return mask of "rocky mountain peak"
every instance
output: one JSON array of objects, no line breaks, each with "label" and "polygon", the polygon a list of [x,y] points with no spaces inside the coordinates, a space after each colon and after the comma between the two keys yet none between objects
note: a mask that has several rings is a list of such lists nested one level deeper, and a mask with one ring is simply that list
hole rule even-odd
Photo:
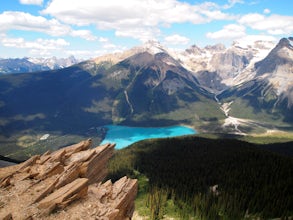
[{"label": "rocky mountain peak", "polygon": [[275,49],[278,50],[278,55],[283,58],[287,60],[288,62],[292,62],[293,58],[293,47],[291,43],[292,43],[292,39],[291,41],[290,38],[285,38],[281,39]]},{"label": "rocky mountain peak", "polygon": [[117,63],[130,58],[138,54],[147,52],[148,54],[153,55],[160,53],[168,53],[166,48],[163,47],[160,43],[160,42],[154,40],[150,40],[139,46],[134,47],[128,50],[122,52],[118,52],[113,54],[107,54],[93,59],[93,60],[95,63],[106,62],[104,61],[110,62],[114,64],[118,64]]},{"label": "rocky mountain peak", "polygon": [[[268,56],[271,55],[276,55],[286,57],[291,55],[288,53],[292,53],[293,49],[293,45],[292,47],[291,43],[293,39],[292,37],[288,38],[282,38],[278,43],[273,49]],[[284,53],[286,54],[281,54],[285,52],[284,51],[288,51],[286,52]]]},{"label": "rocky mountain peak", "polygon": [[256,40],[256,41],[252,39],[245,39],[238,41],[234,41],[232,45],[232,47],[237,48],[239,48],[247,50],[270,50],[275,46],[275,42],[266,40]]},{"label": "rocky mountain peak", "polygon": [[214,45],[209,45],[204,48],[206,50],[214,52],[223,52],[226,48],[224,44],[218,44]]},{"label": "rocky mountain peak", "polygon": [[292,39],[288,38],[282,38],[272,51],[261,61],[256,63],[255,66],[256,76],[269,83],[272,89],[278,98],[278,103],[282,100],[287,100],[287,107],[291,108],[293,104],[292,85],[293,87],[293,76],[292,72],[293,66],[293,48],[291,44]]},{"label": "rocky mountain peak", "polygon": [[141,49],[150,53],[154,55],[160,53],[168,53],[166,48],[165,48],[161,45],[159,41],[154,40],[150,40],[146,42],[137,50]]},{"label": "rocky mountain peak", "polygon": [[271,51],[266,58],[261,61],[256,63],[255,66],[256,72],[257,70],[257,75],[263,75],[263,74],[276,72],[277,68],[284,65],[288,65],[292,66],[293,64],[293,47],[290,42],[291,40],[288,38],[282,38],[276,46]]},{"label": "rocky mountain peak", "polygon": [[293,49],[293,48],[290,41],[293,41],[293,38],[291,37],[287,38],[283,38],[281,39],[276,47],[280,48],[285,47],[291,49]]},{"label": "rocky mountain peak", "polygon": [[270,50],[274,47],[275,43],[271,41],[255,41],[252,47],[252,48],[264,50]]},{"label": "rocky mountain peak", "polygon": [[201,49],[201,48],[196,45],[192,45],[191,47],[185,50],[185,51],[187,54],[200,55],[205,52]]}]

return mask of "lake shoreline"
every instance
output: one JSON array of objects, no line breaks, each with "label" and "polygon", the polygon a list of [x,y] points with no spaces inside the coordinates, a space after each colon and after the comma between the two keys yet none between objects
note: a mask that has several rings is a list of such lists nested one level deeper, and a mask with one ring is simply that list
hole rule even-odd
[{"label": "lake shoreline", "polygon": [[126,147],[136,142],[147,139],[158,138],[163,138],[180,136],[187,135],[197,134],[198,132],[193,127],[184,125],[178,125],[158,127],[135,127],[120,125],[106,125],[104,126],[107,130],[107,132],[104,139],[102,140],[101,145],[109,142],[112,143],[116,143],[116,149],[121,149]]}]

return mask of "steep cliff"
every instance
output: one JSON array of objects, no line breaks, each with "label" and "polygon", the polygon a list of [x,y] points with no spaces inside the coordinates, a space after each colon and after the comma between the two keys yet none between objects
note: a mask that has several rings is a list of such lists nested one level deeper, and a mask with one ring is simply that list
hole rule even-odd
[{"label": "steep cliff", "polygon": [[36,155],[21,164],[0,169],[0,219],[108,219],[119,220],[131,218],[134,210],[134,201],[137,191],[137,180],[124,177],[114,183],[109,180],[103,183],[101,182],[107,176],[107,163],[114,151],[114,144],[108,144],[91,149],[90,150],[91,140],[87,140],[71,146],[64,148],[52,153],[47,152],[42,155]]},{"label": "steep cliff", "polygon": [[255,76],[253,79],[232,87],[226,90],[216,97],[222,102],[226,102],[227,103],[232,101],[230,115],[240,118],[252,119],[256,121],[265,122],[269,124],[270,126],[284,129],[293,122],[293,73],[293,47],[292,45],[293,41],[291,37],[281,39],[279,42],[263,60],[255,63],[253,73]]}]

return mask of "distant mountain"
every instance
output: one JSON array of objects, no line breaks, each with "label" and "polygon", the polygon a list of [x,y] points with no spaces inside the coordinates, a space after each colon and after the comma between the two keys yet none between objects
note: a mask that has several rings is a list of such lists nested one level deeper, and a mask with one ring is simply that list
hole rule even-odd
[{"label": "distant mountain", "polygon": [[[114,123],[144,126],[155,126],[172,125],[181,123],[192,124],[198,121],[216,121],[224,116],[213,98],[213,94],[202,88],[193,73],[186,69],[162,47],[154,42],[133,49],[133,53],[116,63],[108,60],[100,61],[90,60],[67,68],[51,71],[21,74],[13,74],[0,76],[0,96],[1,104],[0,109],[1,133],[9,134],[30,129],[48,133],[54,132],[73,133],[79,133],[93,127]],[[207,111],[210,107],[211,111]]]},{"label": "distant mountain", "polygon": [[213,92],[218,93],[232,86],[253,78],[254,76],[251,72],[254,66],[254,63],[264,58],[274,46],[273,42],[265,41],[255,41],[257,42],[242,44],[244,43],[235,42],[231,47],[227,48],[221,44],[200,48],[194,45],[190,48],[185,50],[183,53],[177,54],[177,57],[181,62],[184,67],[193,72],[198,79],[201,85]]},{"label": "distant mountain", "polygon": [[39,71],[54,70],[63,68],[76,64],[80,61],[75,58],[74,56],[71,56],[67,58],[59,58],[59,59],[55,57],[47,58],[18,58],[0,59],[0,75],[4,74],[17,73],[35,72]]},{"label": "distant mountain", "polygon": [[220,100],[227,101],[233,101],[230,113],[239,117],[243,117],[261,120],[268,121],[272,124],[278,125],[281,122],[293,123],[293,48],[291,44],[293,39],[291,38],[282,38],[279,42],[262,61],[256,62],[252,70],[254,78],[243,83],[233,86],[221,93],[218,97]]},{"label": "distant mountain", "polygon": [[43,65],[41,66],[46,66],[51,70],[53,70],[68,67],[72,65],[76,64],[82,61],[82,60],[77,59],[73,56],[70,56],[66,58],[58,58],[54,57],[46,58],[29,58],[28,60],[33,63],[36,64]]},{"label": "distant mountain", "polygon": [[[34,133],[34,137],[40,137],[45,134],[70,134],[74,137],[94,130],[98,132],[103,131],[97,127],[109,124],[119,124],[137,126],[161,126],[181,124],[191,125],[202,132],[229,132],[242,134],[270,129],[289,129],[293,127],[293,71],[292,38],[281,39],[274,48],[271,42],[260,41],[248,44],[241,44],[236,42],[228,48],[221,44],[200,48],[195,45],[182,52],[177,52],[164,47],[156,41],[150,41],[142,45],[120,53],[109,54],[62,69],[22,74],[8,74],[0,76],[0,133],[7,136],[10,143],[19,142],[21,146],[26,145],[28,136]],[[11,141],[9,137],[14,137],[18,140]]]}]

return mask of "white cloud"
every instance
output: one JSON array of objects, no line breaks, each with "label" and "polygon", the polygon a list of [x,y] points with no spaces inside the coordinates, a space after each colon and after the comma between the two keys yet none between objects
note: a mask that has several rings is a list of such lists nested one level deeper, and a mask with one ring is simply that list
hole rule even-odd
[{"label": "white cloud", "polygon": [[20,0],[18,1],[22,4],[33,5],[42,5],[43,4],[43,0]]},{"label": "white cloud", "polygon": [[127,48],[115,44],[110,41],[110,39],[103,37],[99,37],[98,40],[100,44],[96,46],[100,49],[96,50],[95,49],[89,50],[78,49],[74,50],[65,50],[63,51],[66,57],[72,55],[77,58],[86,59],[88,59],[111,53],[120,52],[126,50]]},{"label": "white cloud", "polygon": [[180,23],[182,22],[203,23],[205,22],[204,18],[197,12],[195,7],[189,4],[172,0],[163,0],[159,1],[145,0],[128,0],[124,1],[110,0],[104,1],[82,0],[84,1],[76,0],[52,0],[48,6],[43,12],[43,13],[52,15],[64,22],[71,24],[83,25],[94,24],[98,25],[99,28],[110,28],[119,24],[125,26],[133,26],[137,25],[148,26],[155,26],[159,24],[170,24],[174,22]]},{"label": "white cloud", "polygon": [[224,5],[223,8],[226,9],[232,8],[235,4],[242,4],[245,2],[242,0],[228,0],[228,4]]},{"label": "white cloud", "polygon": [[289,16],[275,15],[266,16],[261,14],[253,13],[255,14],[248,14],[241,17],[238,22],[251,28],[256,30],[265,31],[270,34],[274,35],[291,34],[292,34],[293,30],[293,16]]},{"label": "white cloud", "polygon": [[266,9],[268,8],[264,9],[263,13],[265,14],[269,14],[271,12],[270,9]]},{"label": "white cloud", "polygon": [[223,11],[217,10],[202,10],[201,13],[205,15],[206,15],[209,20],[209,21],[216,20],[231,20],[235,19],[235,16],[230,15],[222,12]]},{"label": "white cloud", "polygon": [[98,41],[102,43],[109,42],[109,39],[104,37],[99,37]]},{"label": "white cloud", "polygon": [[179,35],[177,34],[173,34],[175,35],[171,35],[164,38],[166,39],[164,39],[166,44],[177,45],[185,45],[189,43],[190,39],[184,36]]},{"label": "white cloud", "polygon": [[29,49],[31,54],[44,55],[49,55],[51,51],[61,50],[65,47],[70,45],[69,42],[68,42],[63,39],[44,39],[40,38],[34,41],[27,41],[23,38],[12,38],[4,37],[0,39],[0,41],[4,47],[9,47],[25,49]]},{"label": "white cloud", "polygon": [[99,37],[98,41],[101,43],[101,48],[105,49],[105,51],[107,51],[109,53],[114,51],[118,51],[116,50],[120,51],[126,48],[122,48],[122,47],[115,44],[111,42],[110,41],[108,38],[103,37]]},{"label": "white cloud", "polygon": [[216,10],[225,9],[229,9],[233,7],[234,7],[235,4],[243,4],[244,2],[244,0],[228,0],[228,3],[223,5],[219,5],[216,3],[210,1],[206,1],[202,3],[199,5],[198,6],[203,10]]},{"label": "white cloud", "polygon": [[72,55],[77,58],[81,58],[83,59],[92,58],[98,56],[99,56],[104,53],[101,51],[97,52],[88,50],[66,50],[63,52],[67,55],[65,56],[70,56]]},{"label": "white cloud", "polygon": [[115,49],[111,48],[111,50],[106,49],[104,48],[100,50],[66,50],[63,52],[67,55],[65,56],[70,56],[72,55],[77,58],[88,59],[98,57],[107,54],[112,53],[121,52],[127,48],[120,48],[116,46]]},{"label": "white cloud", "polygon": [[240,38],[246,35],[245,32],[245,27],[242,25],[232,24],[228,24],[230,25],[223,26],[225,27],[221,30],[214,32],[210,32],[206,34],[207,37],[213,39],[235,39]]},{"label": "white cloud", "polygon": [[254,46],[255,42],[259,41],[266,42],[267,42],[267,45],[272,46],[277,42],[277,38],[273,37],[274,36],[264,35],[247,35],[241,38],[237,39],[237,43],[243,47],[252,46]]},{"label": "white cloud", "polygon": [[70,44],[66,41],[63,39],[55,39],[57,40],[51,39],[44,39],[40,38],[34,41],[25,41],[25,39],[23,38],[3,38],[5,39],[1,39],[2,44],[7,47],[27,48],[32,49],[32,48],[37,49],[47,49],[51,50],[60,49],[65,46],[69,46]]},{"label": "white cloud", "polygon": [[85,39],[89,41],[93,41],[97,39],[97,37],[93,36],[91,32],[88,30],[71,30],[70,33],[70,35],[76,37],[74,36],[79,37]]},{"label": "white cloud", "polygon": [[52,36],[63,36],[68,35],[73,36],[77,36],[87,40],[94,40],[96,39],[89,30],[73,30],[69,25],[65,25],[61,23],[55,19],[48,20],[41,16],[35,16],[28,13],[15,11],[4,11],[0,16],[0,31],[16,30],[33,31],[38,32],[45,33]]},{"label": "white cloud", "polygon": [[129,28],[125,27],[127,28],[117,28],[116,32],[115,30],[115,35],[121,37],[129,37],[140,40],[140,41],[145,42],[149,40],[156,40],[156,39],[161,33],[160,29],[156,28],[148,27],[137,27]]},{"label": "white cloud", "polygon": [[113,50],[117,48],[117,45],[110,43],[106,43],[108,44],[104,44],[103,47],[105,49]]},{"label": "white cloud", "polygon": [[[221,7],[214,3],[208,3],[195,5],[175,0],[162,0],[158,1],[154,0],[127,0],[123,1],[111,0],[104,1],[82,0],[52,0],[42,12],[44,14],[48,14],[65,23],[74,25],[85,26],[93,24],[99,29],[104,30],[114,30],[117,36],[126,37],[130,37],[144,41],[157,38],[160,33],[159,27],[169,27],[175,23],[184,23],[201,24],[209,22],[213,20],[232,19],[233,17],[228,14],[224,13],[219,10]],[[229,0],[230,5],[240,2],[239,0]]]},{"label": "white cloud", "polygon": [[198,5],[194,6],[196,9],[196,11],[205,17],[205,21],[208,22],[215,20],[235,20],[236,18],[236,16],[226,13],[225,13],[221,10],[230,8],[234,6],[234,4],[238,3],[242,3],[242,1],[234,0],[230,1],[229,0],[229,4],[222,6],[217,4],[213,2],[204,2]]}]

